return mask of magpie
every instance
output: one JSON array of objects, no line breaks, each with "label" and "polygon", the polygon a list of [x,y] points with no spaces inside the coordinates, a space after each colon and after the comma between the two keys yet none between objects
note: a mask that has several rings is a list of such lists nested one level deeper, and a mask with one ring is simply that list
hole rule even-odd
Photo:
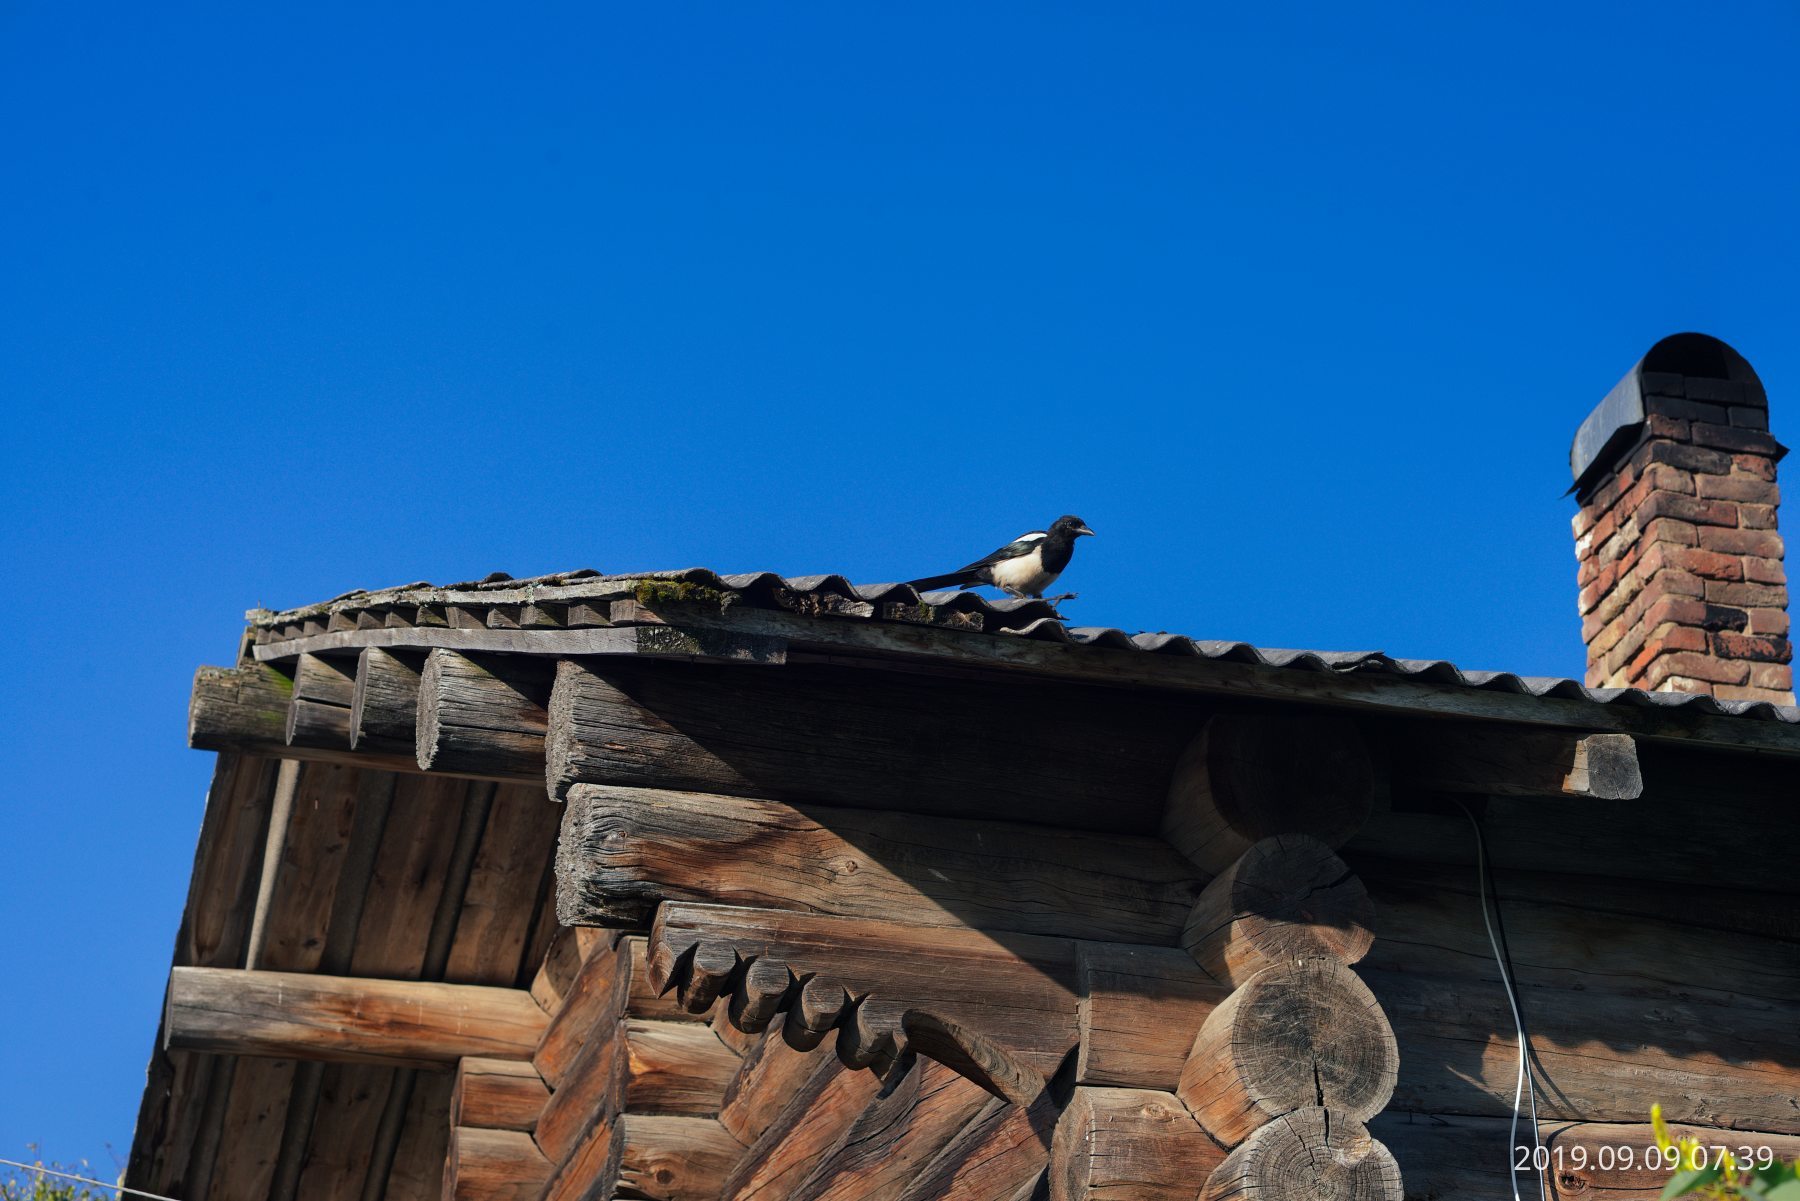
[{"label": "magpie", "polygon": [[[911,581],[909,585],[920,592],[950,587],[964,588],[986,584],[1000,589],[1014,597],[1041,598],[1044,590],[1054,582],[1071,560],[1076,538],[1095,533],[1078,517],[1066,515],[1058,518],[1047,530],[1032,531],[955,572]],[[1073,599],[1073,593],[1055,599]]]}]

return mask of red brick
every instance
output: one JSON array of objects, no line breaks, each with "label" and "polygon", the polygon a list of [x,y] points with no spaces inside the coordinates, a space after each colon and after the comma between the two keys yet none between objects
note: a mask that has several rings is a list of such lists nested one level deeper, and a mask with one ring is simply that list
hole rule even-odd
[{"label": "red brick", "polygon": [[1683,420],[1724,424],[1729,420],[1727,407],[1717,403],[1659,396],[1645,396],[1646,413],[1654,413]]},{"label": "red brick", "polygon": [[1779,493],[1777,484],[1748,474],[1719,475],[1715,474],[1700,474],[1693,478],[1699,497],[1770,505],[1779,504]]},{"label": "red brick", "polygon": [[1718,684],[1745,684],[1748,679],[1750,665],[1746,662],[1720,659],[1696,652],[1679,652],[1657,658],[1645,673],[1650,687],[1655,688],[1672,675]]},{"label": "red brick", "polygon": [[1780,444],[1770,435],[1761,431],[1742,429],[1724,425],[1695,422],[1691,426],[1691,436],[1694,442],[1700,445],[1728,451],[1763,455],[1774,457],[1779,454]]},{"label": "red brick", "polygon": [[1619,497],[1635,483],[1635,473],[1627,466],[1597,487],[1584,506],[1597,513],[1603,513],[1612,507]]},{"label": "red brick", "polygon": [[1739,504],[1739,519],[1741,528],[1771,530],[1777,528],[1777,508],[1772,505],[1748,504]]},{"label": "red brick", "polygon": [[1790,689],[1776,689],[1752,686],[1718,685],[1714,691],[1715,697],[1720,700],[1767,702],[1779,705],[1791,705],[1794,699]]},{"label": "red brick", "polygon": [[1787,591],[1785,587],[1762,584],[1719,582],[1708,582],[1706,586],[1706,600],[1718,605],[1737,606],[1745,608],[1764,607],[1786,608],[1787,602]]},{"label": "red brick", "polygon": [[1641,371],[1638,376],[1638,382],[1641,393],[1647,395],[1660,395],[1678,397],[1685,396],[1685,377],[1677,373]]},{"label": "red brick", "polygon": [[1778,559],[1749,556],[1742,558],[1746,580],[1751,583],[1777,585],[1785,585],[1786,579],[1783,561]]},{"label": "red brick", "polygon": [[1776,471],[1773,457],[1756,454],[1734,454],[1732,458],[1733,468],[1738,471],[1772,481],[1776,480]]},{"label": "red brick", "polygon": [[[1741,560],[1734,555],[1722,553],[1709,549],[1682,547],[1669,547],[1662,551],[1662,557],[1672,566],[1697,576],[1713,580],[1744,580],[1744,570]],[[1709,532],[1714,528],[1708,527]]]},{"label": "red brick", "polygon": [[[1648,638],[1636,655],[1631,658],[1626,671],[1629,678],[1638,678],[1645,674],[1650,662],[1660,655],[1682,651],[1704,651],[1708,649],[1707,635],[1700,631],[1685,627],[1671,625],[1664,636]],[[1619,669],[1609,661],[1609,674]]]},{"label": "red brick", "polygon": [[1708,605],[1692,598],[1681,596],[1663,596],[1656,601],[1643,613],[1642,624],[1647,629],[1654,629],[1667,622],[1699,627],[1705,624],[1708,614]]},{"label": "red brick", "polygon": [[1663,464],[1692,473],[1727,474],[1731,466],[1731,457],[1723,452],[1680,442],[1658,440],[1646,445],[1645,454],[1648,463]]},{"label": "red brick", "polygon": [[1790,665],[1782,664],[1752,664],[1749,682],[1751,686],[1790,693],[1792,692],[1792,669]]},{"label": "red brick", "polygon": [[1671,691],[1703,695],[1712,695],[1716,686],[1707,681],[1678,676],[1669,676],[1659,686],[1655,686],[1650,690]]},{"label": "red brick", "polygon": [[1725,605],[1707,603],[1700,626],[1710,631],[1726,630],[1741,631],[1746,628],[1748,620],[1747,610]]},{"label": "red brick", "polygon": [[1766,431],[1768,418],[1766,409],[1752,406],[1731,406],[1729,410],[1729,424],[1741,428]]},{"label": "red brick", "polygon": [[1789,615],[1785,609],[1771,608],[1755,608],[1748,610],[1747,632],[1754,634],[1769,636],[1788,636],[1790,626]]},{"label": "red brick", "polygon": [[1784,554],[1783,540],[1776,531],[1739,528],[1705,527],[1700,534],[1701,549],[1729,555],[1747,555],[1768,558],[1781,558]]},{"label": "red brick", "polygon": [[1730,501],[1708,500],[1673,492],[1652,491],[1635,513],[1639,523],[1646,523],[1659,517],[1672,517],[1700,525],[1737,526],[1736,506]]},{"label": "red brick", "polygon": [[1749,635],[1731,632],[1720,632],[1709,635],[1714,655],[1732,659],[1779,663],[1788,663],[1791,659],[1791,647],[1787,638]]},{"label": "red brick", "polygon": [[1659,517],[1643,522],[1643,536],[1647,541],[1672,543],[1688,546],[1697,546],[1699,543],[1697,527],[1691,523],[1668,517]]}]

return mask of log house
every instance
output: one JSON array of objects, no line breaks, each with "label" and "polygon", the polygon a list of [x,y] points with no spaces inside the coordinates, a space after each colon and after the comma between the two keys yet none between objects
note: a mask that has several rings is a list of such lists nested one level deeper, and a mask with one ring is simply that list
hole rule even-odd
[{"label": "log house", "polygon": [[186,1201],[339,1198],[1004,1201],[1264,1197],[1509,1198],[1516,1028],[1482,917],[1480,829],[1528,1035],[1554,1197],[1649,1198],[1662,1184],[1643,1164],[1651,1103],[1704,1141],[1800,1155],[1800,880],[1787,853],[1800,786],[1800,712],[1793,705],[1766,400],[1741,356],[1708,338],[1660,342],[1584,425],[1573,459],[1589,685],[1409,661],[1067,627],[1049,604],[762,574],[586,573],[361,592],[293,611],[252,613],[238,662],[196,674],[188,738],[218,758],[125,1183]]}]

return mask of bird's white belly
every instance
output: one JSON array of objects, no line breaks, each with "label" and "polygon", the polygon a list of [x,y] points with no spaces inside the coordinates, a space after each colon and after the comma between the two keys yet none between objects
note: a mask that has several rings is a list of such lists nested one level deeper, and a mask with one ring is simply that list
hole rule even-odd
[{"label": "bird's white belly", "polygon": [[1039,594],[1055,580],[1057,573],[1046,571],[1043,566],[1041,552],[1035,549],[1030,553],[994,564],[990,570],[994,584],[1006,590],[1034,595]]}]

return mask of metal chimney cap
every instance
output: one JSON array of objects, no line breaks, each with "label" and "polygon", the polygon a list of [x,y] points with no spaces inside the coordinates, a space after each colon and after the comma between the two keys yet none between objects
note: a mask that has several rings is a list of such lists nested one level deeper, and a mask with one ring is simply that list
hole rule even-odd
[{"label": "metal chimney cap", "polygon": [[1766,391],[1745,358],[1723,341],[1705,334],[1687,332],[1662,338],[1637,362],[1586,417],[1576,433],[1569,457],[1575,492],[1585,494],[1600,475],[1611,469],[1622,455],[1639,440],[1646,417],[1643,395],[1669,392],[1672,384],[1656,377],[1678,377],[1730,381],[1746,385],[1744,403],[1767,408]]}]

